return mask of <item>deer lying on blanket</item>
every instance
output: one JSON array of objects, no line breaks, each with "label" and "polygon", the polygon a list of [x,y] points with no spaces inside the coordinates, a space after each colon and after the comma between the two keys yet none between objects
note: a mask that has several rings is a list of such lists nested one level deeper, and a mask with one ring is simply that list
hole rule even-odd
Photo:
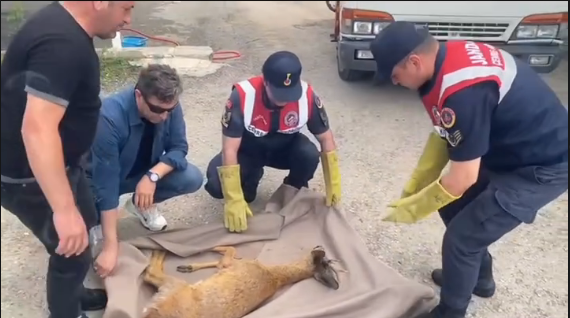
[{"label": "deer lying on blanket", "polygon": [[282,287],[313,277],[322,284],[335,290],[339,288],[337,272],[332,266],[333,260],[328,259],[323,248],[318,246],[302,259],[290,264],[271,266],[264,265],[256,260],[244,260],[236,258],[236,250],[232,247],[218,247],[213,250],[223,255],[222,259],[218,262],[177,266],[177,272],[191,272],[207,268],[219,268],[218,272],[209,278],[194,284],[190,284],[180,279],[165,275],[163,267],[166,252],[156,250],[152,252],[150,261],[143,278],[145,282],[156,287],[159,291],[154,296],[149,306],[144,309],[142,318],[241,318],[255,310],[265,301],[274,295]]}]

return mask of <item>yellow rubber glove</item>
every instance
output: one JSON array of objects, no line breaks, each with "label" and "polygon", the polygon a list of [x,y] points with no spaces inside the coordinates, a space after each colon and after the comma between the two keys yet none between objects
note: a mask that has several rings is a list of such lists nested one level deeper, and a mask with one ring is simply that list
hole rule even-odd
[{"label": "yellow rubber glove", "polygon": [[330,152],[321,154],[322,165],[324,177],[326,192],[326,205],[330,207],[334,205],[335,206],[340,203],[341,197],[341,180],[338,157],[336,151],[332,151]]},{"label": "yellow rubber glove", "polygon": [[241,232],[247,230],[247,218],[253,216],[252,212],[249,207],[248,203],[245,201],[243,191],[241,186],[240,169],[240,165],[232,165],[218,167],[218,173],[221,183],[225,202],[224,207],[224,225],[231,232]]},{"label": "yellow rubber glove", "polygon": [[446,140],[441,138],[437,133],[433,132],[430,134],[418,163],[410,179],[404,187],[401,197],[402,199],[417,193],[440,177],[442,171],[445,167],[449,160]]},{"label": "yellow rubber glove", "polygon": [[440,183],[441,178],[438,179],[417,193],[408,197],[398,200],[390,204],[389,207],[393,209],[389,215],[383,219],[385,221],[410,224],[415,223],[427,217],[434,212],[454,201],[461,197],[456,197],[447,192]]}]

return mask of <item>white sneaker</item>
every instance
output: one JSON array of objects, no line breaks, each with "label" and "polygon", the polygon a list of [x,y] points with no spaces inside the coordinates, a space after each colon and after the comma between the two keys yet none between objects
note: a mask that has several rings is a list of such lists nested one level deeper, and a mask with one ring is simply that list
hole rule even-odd
[{"label": "white sneaker", "polygon": [[124,207],[129,213],[139,218],[139,219],[144,227],[151,231],[156,232],[162,231],[166,229],[167,225],[167,221],[159,212],[156,206],[153,206],[145,211],[140,211],[134,204],[130,198],[126,203]]}]

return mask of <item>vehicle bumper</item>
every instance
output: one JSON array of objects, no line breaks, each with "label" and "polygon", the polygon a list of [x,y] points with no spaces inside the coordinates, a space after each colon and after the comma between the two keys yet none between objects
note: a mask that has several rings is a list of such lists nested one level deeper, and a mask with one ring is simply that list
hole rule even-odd
[{"label": "vehicle bumper", "polygon": [[542,46],[536,45],[512,44],[501,44],[489,43],[508,52],[519,59],[531,65],[532,68],[539,73],[549,73],[553,71],[557,68],[561,61],[563,54],[562,46],[558,45],[546,45]]},{"label": "vehicle bumper", "polygon": [[[539,73],[550,73],[559,65],[562,58],[567,55],[562,45],[540,45],[518,44],[505,44],[489,43],[492,45],[502,49],[510,53],[514,56],[528,63]],[[338,43],[338,55],[339,61],[344,69],[375,72],[376,70],[376,64],[370,55],[369,50],[370,40],[361,40],[359,41],[342,39]],[[366,58],[358,58],[359,52],[365,52],[361,53],[369,56]],[[536,64],[539,62],[544,62],[544,64]]]},{"label": "vehicle bumper", "polygon": [[343,68],[358,71],[368,71],[375,72],[377,68],[375,61],[373,60],[371,56],[367,59],[358,59],[358,52],[369,52],[370,40],[355,41],[349,40],[340,40],[338,43],[338,55],[339,63],[342,64]]}]

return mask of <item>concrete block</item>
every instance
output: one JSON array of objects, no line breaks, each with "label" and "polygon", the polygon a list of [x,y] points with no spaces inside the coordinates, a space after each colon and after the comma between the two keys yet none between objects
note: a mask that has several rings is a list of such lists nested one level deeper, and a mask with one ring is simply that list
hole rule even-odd
[{"label": "concrete block", "polygon": [[174,47],[162,46],[160,47],[123,48],[121,49],[112,48],[102,49],[97,49],[98,54],[102,57],[107,58],[115,58],[138,59],[146,58],[147,59],[158,59],[179,57],[184,58],[206,60],[211,60],[214,52],[211,47],[203,46],[182,46]]},{"label": "concrete block", "polygon": [[206,46],[179,46],[174,48],[174,53],[176,57],[192,58],[196,59],[211,60],[213,56],[213,48]]}]

